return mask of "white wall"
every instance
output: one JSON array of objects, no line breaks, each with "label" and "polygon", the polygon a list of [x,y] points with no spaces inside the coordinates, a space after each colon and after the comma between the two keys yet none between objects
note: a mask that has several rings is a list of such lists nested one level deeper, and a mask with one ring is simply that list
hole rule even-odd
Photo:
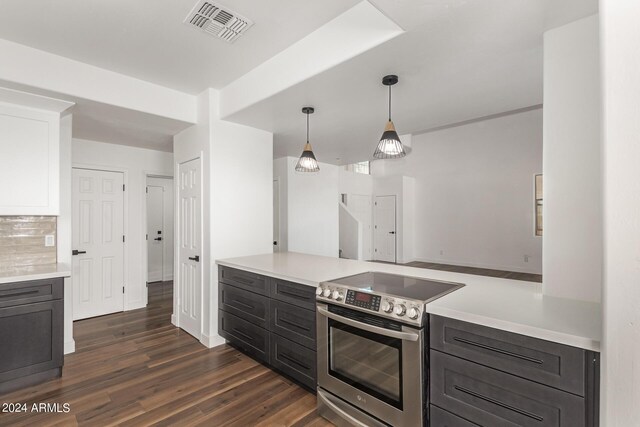
[{"label": "white wall", "polygon": [[544,177],[543,214],[544,218],[543,277],[543,292],[548,295],[600,302],[602,265],[601,204],[600,160],[601,156],[600,129],[600,72],[598,15],[595,15],[546,32],[544,38]]},{"label": "white wall", "polygon": [[146,304],[146,272],[140,260],[146,257],[146,245],[144,223],[144,204],[146,200],[146,173],[173,176],[173,155],[169,153],[78,139],[73,139],[72,150],[72,156],[73,166],[78,166],[109,170],[125,171],[126,194],[125,207],[125,233],[126,237],[125,254],[125,263],[127,270],[125,274],[125,311],[142,307]]},{"label": "white wall", "polygon": [[[198,157],[202,159],[202,171],[203,191],[202,208],[203,212],[202,255],[203,302],[201,342],[210,348],[225,341],[218,335],[217,313],[218,309],[218,291],[216,259],[253,255],[272,251],[273,210],[264,208],[272,206],[273,156],[273,137],[271,133],[219,120],[219,94],[217,90],[209,89],[198,96],[198,123],[174,137],[175,170],[181,163]],[[177,299],[174,297],[174,314],[178,312]],[[174,290],[180,285],[176,276]],[[178,319],[173,315],[172,322],[177,325]]]},{"label": "white wall", "polygon": [[296,158],[287,156],[287,165],[288,181],[287,185],[288,215],[288,247],[289,251],[325,256],[338,257],[339,243],[339,218],[338,203],[339,199],[338,186],[338,166],[323,163],[319,163],[320,169],[319,173],[303,173],[295,171]]},{"label": "white wall", "polygon": [[603,150],[604,220],[603,343],[601,411],[601,425],[608,427],[637,426],[640,419],[640,247],[640,185],[638,161],[640,157],[640,63],[638,59],[638,47],[640,43],[640,3],[615,0],[602,0],[601,7],[602,78],[604,98],[603,103]]},{"label": "white wall", "polygon": [[[403,222],[414,225],[414,231],[403,232],[407,239],[402,245],[402,257],[409,260],[412,246],[414,260],[536,273],[540,273],[542,268],[542,238],[534,236],[534,174],[542,172],[542,110],[534,110],[413,136],[412,141],[413,152],[403,159],[373,162],[373,172],[376,177],[376,193],[380,194],[380,173],[389,176],[407,175],[415,178],[415,207],[411,209],[411,199],[407,200],[405,210],[409,216],[413,210],[414,218],[406,217]],[[411,194],[410,182],[405,192]],[[524,255],[529,255],[529,262],[524,261]]]},{"label": "white wall", "polygon": [[[72,114],[61,117],[60,125],[60,211],[57,222],[57,261],[72,266],[72,196]],[[75,352],[75,342],[73,336],[73,277],[64,278],[64,354]]]},{"label": "white wall", "polygon": [[[163,191],[163,245],[163,271],[161,272],[163,281],[173,280],[174,264],[174,207],[175,203],[174,196],[174,180],[170,178],[160,177],[147,177],[147,185],[162,187]],[[147,256],[147,269],[149,269],[148,258]],[[149,239],[157,237],[149,235]],[[147,209],[146,213],[148,218],[149,213]]]},{"label": "white wall", "polygon": [[339,202],[339,251],[340,257],[349,259],[364,260],[363,251],[364,242],[363,241],[363,225],[343,202]]}]

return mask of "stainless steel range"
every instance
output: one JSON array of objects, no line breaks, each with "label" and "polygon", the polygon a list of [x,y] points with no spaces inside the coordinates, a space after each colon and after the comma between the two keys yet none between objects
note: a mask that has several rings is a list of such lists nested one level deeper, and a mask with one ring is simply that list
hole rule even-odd
[{"label": "stainless steel range", "polygon": [[461,284],[375,272],[368,272],[323,283],[317,288],[318,400],[318,413],[338,426],[421,426],[424,422],[427,405],[425,389],[428,349],[426,304],[463,286]]}]

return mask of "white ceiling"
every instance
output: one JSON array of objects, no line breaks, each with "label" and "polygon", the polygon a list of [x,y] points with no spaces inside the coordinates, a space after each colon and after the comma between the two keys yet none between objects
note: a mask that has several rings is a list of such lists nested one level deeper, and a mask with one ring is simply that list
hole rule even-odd
[{"label": "white ceiling", "polygon": [[[400,133],[411,133],[522,108],[542,103],[542,37],[543,31],[598,12],[598,0],[369,0],[372,4],[403,28],[405,33],[362,54],[232,115],[226,119],[275,132],[274,156],[299,155],[303,145],[305,120],[300,108],[304,105],[316,106],[316,112],[311,118],[311,138],[319,161],[342,164],[370,158],[386,120],[386,88],[379,83],[384,74],[397,73],[401,81],[394,89],[394,120]],[[208,87],[222,88],[355,5],[360,0],[226,0],[226,6],[254,21],[254,26],[234,44],[229,44],[184,25],[182,21],[197,1],[193,0],[32,0],[1,0],[0,5],[0,37],[12,41],[192,94],[198,93]],[[184,123],[152,117],[133,111],[112,108],[74,98],[74,136],[170,151],[172,135],[184,128]]]},{"label": "white ceiling", "polygon": [[387,90],[381,83],[382,75],[398,74],[401,82],[393,88],[393,118],[399,133],[417,133],[437,127],[542,104],[543,82],[543,34],[550,24],[560,25],[597,12],[597,1],[585,0],[568,7],[573,0],[564,1],[510,0],[371,0],[379,9],[405,29],[406,33],[329,70],[235,114],[226,119],[272,131],[275,135],[274,157],[299,155],[303,147],[305,134],[305,116],[299,111],[304,104],[316,107],[316,112],[311,118],[311,140],[318,161],[341,164],[370,159],[386,122],[387,106]]},{"label": "white ceiling", "polygon": [[184,24],[183,20],[195,5],[197,0],[1,0],[0,5],[0,37],[8,40],[192,94],[197,94],[209,87],[221,88],[356,4],[360,0],[227,0],[219,3],[254,21],[254,25],[235,43],[229,44]]}]

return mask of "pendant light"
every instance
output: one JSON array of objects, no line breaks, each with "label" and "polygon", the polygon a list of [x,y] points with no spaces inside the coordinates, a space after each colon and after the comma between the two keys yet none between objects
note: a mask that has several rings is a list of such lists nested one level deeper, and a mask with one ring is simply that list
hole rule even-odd
[{"label": "pendant light", "polygon": [[394,75],[387,75],[382,80],[383,85],[388,86],[389,90],[389,117],[382,136],[374,153],[374,158],[379,159],[395,159],[405,157],[406,153],[402,143],[396,131],[391,118],[391,86],[395,85],[398,81],[398,76]]},{"label": "pendant light", "polygon": [[295,170],[299,172],[319,172],[319,166],[317,161],[312,150],[311,144],[309,142],[309,115],[314,113],[314,108],[310,107],[302,107],[302,112],[306,114],[307,120],[307,139],[302,153],[296,165]]}]

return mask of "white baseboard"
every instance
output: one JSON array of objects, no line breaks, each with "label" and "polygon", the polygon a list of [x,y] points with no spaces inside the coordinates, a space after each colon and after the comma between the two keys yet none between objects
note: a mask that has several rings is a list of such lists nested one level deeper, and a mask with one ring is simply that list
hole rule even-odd
[{"label": "white baseboard", "polygon": [[174,277],[173,275],[168,275],[164,277],[163,276],[163,281],[171,281],[175,278]]},{"label": "white baseboard", "polygon": [[178,327],[176,315],[175,317],[175,314],[172,314],[171,317],[171,322],[174,326]]},{"label": "white baseboard", "polygon": [[207,336],[203,334],[201,337],[200,342],[208,348],[212,348],[226,343],[225,339],[218,335]]},{"label": "white baseboard", "polygon": [[68,354],[76,352],[75,351],[75,340],[72,339],[72,340],[64,342],[64,354]]},{"label": "white baseboard", "polygon": [[137,301],[133,302],[130,302],[126,304],[124,311],[137,310],[135,309],[145,308],[146,306],[144,302],[145,301]]}]

